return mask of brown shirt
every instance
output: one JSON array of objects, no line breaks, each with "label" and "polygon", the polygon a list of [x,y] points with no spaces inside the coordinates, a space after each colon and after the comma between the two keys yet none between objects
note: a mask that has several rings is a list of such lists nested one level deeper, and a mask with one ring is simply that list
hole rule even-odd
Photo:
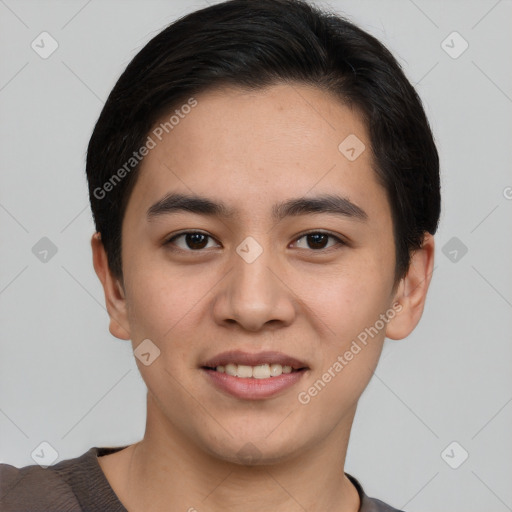
[{"label": "brown shirt", "polygon": [[[97,457],[119,451],[127,446],[113,448],[107,447],[93,447],[79,457],[65,460],[46,468],[35,465],[31,465],[19,468],[6,464],[0,464],[0,511],[5,512],[37,512],[41,511],[64,512],[127,512],[108,482],[98,462]],[[359,493],[361,504],[359,512],[401,512],[381,501],[367,496],[359,482],[349,474],[345,473],[354,485]]]}]

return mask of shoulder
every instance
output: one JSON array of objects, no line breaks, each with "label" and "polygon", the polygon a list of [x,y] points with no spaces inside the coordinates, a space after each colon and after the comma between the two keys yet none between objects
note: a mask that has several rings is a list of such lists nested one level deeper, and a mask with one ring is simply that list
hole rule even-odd
[{"label": "shoulder", "polygon": [[0,511],[5,512],[38,512],[42,511],[61,512],[98,511],[127,512],[118,499],[106,478],[98,462],[97,457],[115,452],[123,449],[127,446],[120,447],[93,447],[78,457],[63,460],[51,466],[30,465],[20,468],[7,464],[0,464]]},{"label": "shoulder", "polygon": [[395,508],[388,504],[378,499],[370,497],[366,494],[360,482],[356,478],[346,472],[345,474],[355,486],[358,492],[360,499],[361,504],[358,512],[405,512]]},{"label": "shoulder", "polygon": [[81,510],[71,488],[61,476],[51,466],[44,468],[38,465],[33,465],[17,468],[8,464],[0,464],[0,508],[3,512],[56,510],[63,511],[74,511]]}]

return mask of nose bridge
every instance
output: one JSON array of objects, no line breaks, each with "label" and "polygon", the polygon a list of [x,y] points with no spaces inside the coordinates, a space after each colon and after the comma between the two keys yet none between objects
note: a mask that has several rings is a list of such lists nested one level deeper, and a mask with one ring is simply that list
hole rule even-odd
[{"label": "nose bridge", "polygon": [[289,324],[295,311],[286,288],[276,276],[279,272],[277,255],[273,254],[269,242],[269,237],[261,235],[258,239],[254,236],[248,236],[237,246],[233,255],[233,271],[229,273],[222,303],[223,305],[218,312],[221,316],[220,321],[233,320],[247,329],[257,330],[267,323],[278,320]]},{"label": "nose bridge", "polygon": [[233,295],[250,307],[261,309],[267,308],[270,306],[276,285],[274,275],[269,269],[269,267],[275,266],[275,255],[273,255],[269,243],[260,235],[258,241],[255,237],[251,236],[246,237],[239,245],[236,249],[236,255],[233,255],[233,263],[234,267],[233,280]]}]

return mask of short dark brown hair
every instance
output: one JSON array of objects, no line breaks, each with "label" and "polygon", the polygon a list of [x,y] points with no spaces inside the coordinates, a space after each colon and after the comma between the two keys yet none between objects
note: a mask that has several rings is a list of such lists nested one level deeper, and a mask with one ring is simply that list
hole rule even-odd
[{"label": "short dark brown hair", "polygon": [[[143,146],[153,126],[163,115],[193,96],[214,87],[232,85],[253,90],[280,83],[304,83],[332,92],[345,104],[356,107],[363,116],[370,136],[370,144],[378,178],[386,189],[392,213],[396,251],[395,281],[404,276],[408,269],[412,251],[419,248],[426,232],[436,233],[440,214],[439,158],[431,130],[419,97],[394,57],[378,40],[341,16],[325,11],[302,0],[228,0],[188,14],[168,26],[145,45],[129,64],[116,83],[103,108],[89,142],[86,167],[91,206],[96,228],[101,235],[112,273],[122,280],[121,239],[122,223],[127,204],[137,178],[138,162],[133,160],[135,152]],[[127,170],[128,160],[134,164]]]}]

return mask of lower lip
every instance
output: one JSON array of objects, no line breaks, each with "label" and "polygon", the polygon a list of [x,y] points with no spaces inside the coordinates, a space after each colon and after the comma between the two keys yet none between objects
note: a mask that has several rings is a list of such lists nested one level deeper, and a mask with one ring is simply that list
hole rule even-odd
[{"label": "lower lip", "polygon": [[303,376],[306,370],[300,370],[278,376],[263,379],[234,377],[225,373],[221,373],[214,370],[202,368],[202,370],[211,380],[216,387],[225,392],[237,398],[249,400],[256,400],[269,398],[291,387],[298,382]]}]

